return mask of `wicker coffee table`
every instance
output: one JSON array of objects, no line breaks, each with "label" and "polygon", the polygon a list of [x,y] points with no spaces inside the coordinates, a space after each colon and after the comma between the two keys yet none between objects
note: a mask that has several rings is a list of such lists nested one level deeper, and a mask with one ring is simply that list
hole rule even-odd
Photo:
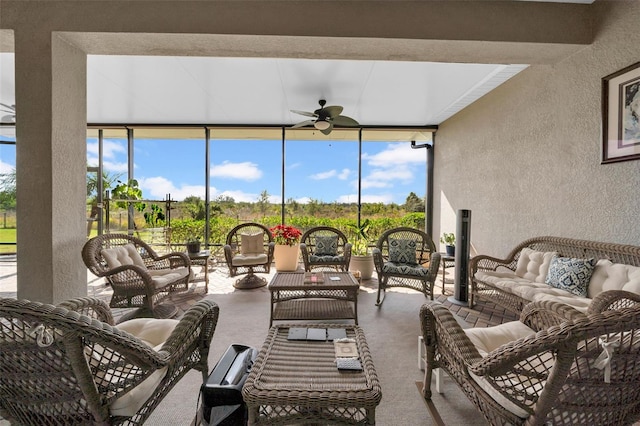
[{"label": "wicker coffee table", "polygon": [[[329,423],[375,425],[375,409],[382,397],[381,389],[364,334],[360,327],[354,325],[334,324],[294,324],[272,326],[242,390],[242,394],[249,411],[249,424],[303,424],[308,423],[325,424]],[[355,339],[363,370],[354,372],[341,372],[336,368],[334,345],[332,341],[287,340],[290,327],[322,328],[346,328],[347,337]]]},{"label": "wicker coffee table", "polygon": [[274,276],[268,286],[271,296],[270,326],[277,320],[318,320],[341,319],[353,319],[358,325],[357,312],[357,301],[359,289],[359,283],[350,272],[317,272],[318,282],[310,283],[305,283],[305,274],[301,272],[278,272]]}]

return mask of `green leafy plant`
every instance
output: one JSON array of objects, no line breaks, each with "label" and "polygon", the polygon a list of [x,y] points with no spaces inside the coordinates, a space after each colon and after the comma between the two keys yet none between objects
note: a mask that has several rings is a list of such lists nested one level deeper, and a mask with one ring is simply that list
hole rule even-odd
[{"label": "green leafy plant", "polygon": [[351,231],[352,236],[349,241],[352,245],[352,254],[359,256],[365,256],[370,254],[369,245],[369,240],[368,233],[371,226],[371,223],[369,219],[366,219],[360,223],[360,225],[352,223],[347,224],[347,225]]},{"label": "green leafy plant", "polygon": [[442,237],[440,238],[440,242],[446,245],[453,246],[455,246],[455,234],[453,233],[443,233]]}]

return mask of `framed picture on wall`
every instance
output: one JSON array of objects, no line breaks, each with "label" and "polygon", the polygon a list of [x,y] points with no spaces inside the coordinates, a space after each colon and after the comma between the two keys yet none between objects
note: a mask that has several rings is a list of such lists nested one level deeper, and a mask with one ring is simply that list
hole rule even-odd
[{"label": "framed picture on wall", "polygon": [[603,149],[602,164],[623,161],[640,159],[640,61],[602,79],[602,108],[603,130]]}]

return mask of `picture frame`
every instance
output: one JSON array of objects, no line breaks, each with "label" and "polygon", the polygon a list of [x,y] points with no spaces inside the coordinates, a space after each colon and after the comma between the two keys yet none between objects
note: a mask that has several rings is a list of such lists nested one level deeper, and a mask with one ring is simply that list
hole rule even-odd
[{"label": "picture frame", "polygon": [[602,79],[602,131],[603,135],[602,156],[602,164],[640,159],[640,61],[607,76]]}]

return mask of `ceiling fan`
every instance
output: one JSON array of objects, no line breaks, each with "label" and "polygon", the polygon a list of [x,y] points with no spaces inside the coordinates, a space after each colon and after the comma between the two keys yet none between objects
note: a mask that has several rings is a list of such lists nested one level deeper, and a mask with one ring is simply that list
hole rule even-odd
[{"label": "ceiling fan", "polygon": [[15,104],[14,105],[10,105],[2,103],[0,103],[0,112],[7,112],[11,114],[7,115],[6,115],[1,118],[0,121],[1,122],[7,123],[11,123],[15,122],[16,117]]},{"label": "ceiling fan", "polygon": [[358,122],[352,118],[342,115],[343,107],[341,106],[329,106],[325,107],[326,100],[322,99],[319,102],[320,108],[312,112],[293,110],[291,112],[309,117],[313,117],[313,119],[309,119],[293,125],[292,128],[297,128],[312,125],[326,135],[330,134],[333,129],[334,125],[343,126],[345,127],[358,126]]}]

